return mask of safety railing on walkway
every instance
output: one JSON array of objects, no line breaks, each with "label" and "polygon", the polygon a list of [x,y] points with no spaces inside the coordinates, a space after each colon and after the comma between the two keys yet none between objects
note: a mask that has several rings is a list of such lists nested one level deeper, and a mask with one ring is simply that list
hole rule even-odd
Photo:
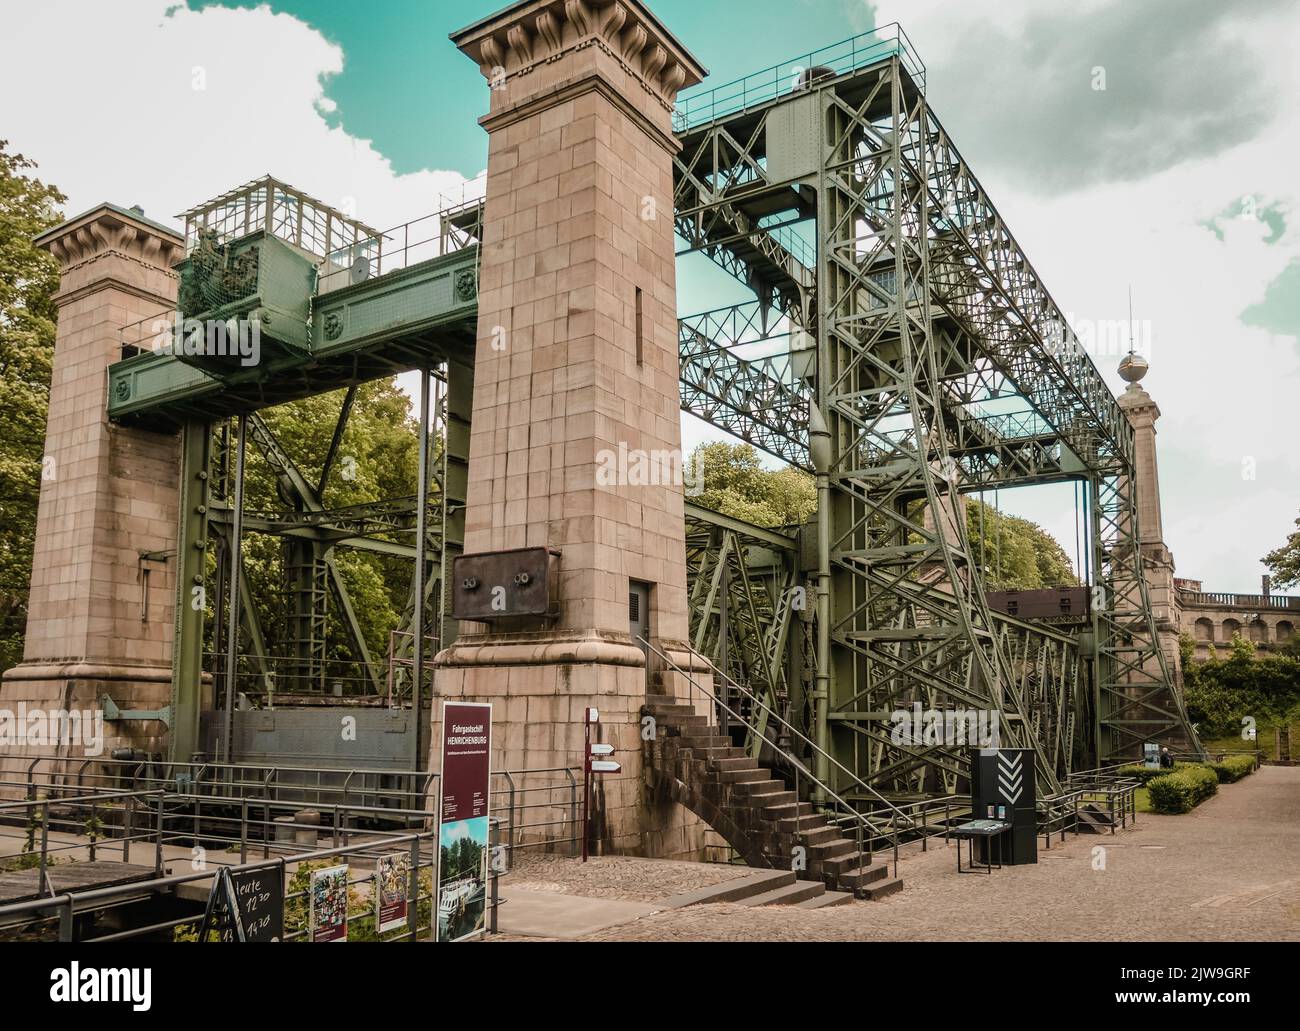
[{"label": "safety railing on walkway", "polygon": [[480,237],[485,176],[464,183],[454,196],[444,196],[439,210],[359,241],[353,245],[329,255],[319,269],[316,292],[318,296],[464,249],[476,243]]},{"label": "safety railing on walkway", "polygon": [[880,62],[897,55],[917,85],[924,89],[925,68],[910,41],[898,23],[892,23],[718,86],[690,92],[678,99],[673,114],[673,131],[681,133],[702,124],[756,107],[779,96],[805,88],[810,79],[837,77]]},{"label": "safety railing on walkway", "polygon": [[[293,876],[303,864],[334,864],[347,859],[370,861],[382,854],[408,853],[407,921],[405,929],[382,938],[369,922],[375,919],[374,899],[352,889],[374,883],[375,873],[349,864],[347,903],[349,928],[360,927],[360,938],[389,941],[412,941],[430,937],[435,917],[433,865],[438,861],[436,831],[389,836],[381,843],[372,842],[307,850],[279,857],[228,865],[212,862],[186,873],[165,875],[160,867],[153,878],[59,893],[0,906],[0,933],[28,940],[107,942],[133,939],[182,941],[197,940],[202,924],[199,899],[211,890],[211,881],[225,870],[234,876],[269,869],[277,870],[282,895],[285,926],[282,941],[304,941],[309,933],[309,878],[295,889]],[[206,891],[190,895],[191,911],[161,920],[151,920],[123,930],[98,935],[93,924],[77,919],[150,898],[178,899],[182,887],[209,882]],[[488,931],[496,931],[499,905],[498,868],[489,866],[490,891],[485,901]]]},{"label": "safety railing on walkway", "polygon": [[[438,773],[196,762],[182,763],[100,758],[75,760],[55,757],[30,759],[23,779],[0,779],[0,788],[29,800],[59,803],[70,797],[118,792],[162,791],[170,799],[183,796],[198,806],[194,831],[206,834],[211,812],[269,805],[280,812],[320,809],[327,826],[340,826],[332,814],[363,815],[367,825],[407,827],[412,819],[432,818],[438,795]],[[492,772],[491,815],[501,820],[504,843],[511,847],[577,853],[580,843],[580,767],[556,767]]]}]

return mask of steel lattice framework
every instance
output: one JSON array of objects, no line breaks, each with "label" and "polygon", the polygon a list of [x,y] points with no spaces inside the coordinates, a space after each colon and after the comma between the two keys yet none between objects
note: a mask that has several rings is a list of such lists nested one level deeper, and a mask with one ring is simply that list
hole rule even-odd
[{"label": "steel lattice framework", "polygon": [[[901,35],[899,48],[864,68],[848,62],[807,70],[782,91],[713,119],[717,105],[698,94],[685,102],[675,199],[679,237],[754,288],[762,315],[744,310],[744,327],[785,318],[816,342],[815,372],[804,383],[771,357],[756,361],[741,356],[754,335],[730,330],[741,310],[682,320],[683,407],[791,464],[816,468],[825,489],[818,534],[821,641],[813,723],[838,755],[875,786],[909,792],[949,785],[964,771],[964,752],[942,746],[902,747],[890,740],[885,715],[918,702],[929,708],[970,707],[998,712],[1004,742],[1035,749],[1043,787],[1050,788],[1086,753],[1100,760],[1134,754],[1142,741],[1158,738],[1196,744],[1156,637],[1137,541],[1131,426],[1001,218],[924,100],[923,81]],[[1087,482],[1095,580],[1093,633],[1073,638],[994,618],[966,538],[963,492],[1068,479]],[[1084,658],[1094,666],[1092,692],[1078,688]]]},{"label": "steel lattice framework", "polygon": [[[1044,788],[1088,762],[1130,756],[1147,739],[1197,746],[1159,647],[1138,545],[1133,434],[1127,419],[998,213],[926,103],[924,70],[899,29],[863,35],[808,59],[683,99],[678,109],[673,218],[685,252],[703,253],[752,291],[754,300],[679,320],[682,409],[817,478],[820,506],[814,523],[768,530],[691,507],[686,531],[693,646],[809,732],[872,789],[903,794],[956,790],[968,770],[965,747],[895,741],[889,715],[914,706],[996,712],[1003,742],[1034,749]],[[265,223],[295,249],[268,244],[255,266],[283,311],[302,312],[303,330],[255,374],[196,367],[179,356],[145,351],[124,331],[124,360],[110,368],[109,416],[182,431],[182,506],[173,708],[193,714],[197,709],[205,620],[186,595],[205,583],[208,535],[229,547],[241,529],[284,538],[286,656],[289,682],[320,691],[334,625],[358,668],[359,691],[378,696],[382,674],[362,635],[333,549],[354,548],[417,561],[396,658],[443,627],[430,626],[448,557],[462,541],[482,202],[471,201],[378,235],[359,224],[335,247],[333,214],[321,207],[326,247],[296,224]],[[987,489],[1072,480],[1086,484],[1094,604],[1087,626],[1047,627],[992,613],[967,536],[964,495]],[[422,434],[420,484],[426,495],[330,511],[321,502],[359,384],[404,369],[435,370],[442,471],[431,471],[432,435]],[[255,410],[347,386],[324,466],[308,479]],[[229,486],[229,420],[244,417],[248,441],[279,482],[281,509],[247,513]],[[216,585],[253,674],[266,680],[268,644],[236,562]],[[269,195],[253,184],[197,210],[252,212]],[[260,244],[235,235],[220,244],[235,255]],[[243,314],[259,298],[234,298],[220,317]],[[818,779],[852,795],[821,762]],[[196,716],[176,739],[192,747]],[[224,650],[218,614],[213,648]]]}]

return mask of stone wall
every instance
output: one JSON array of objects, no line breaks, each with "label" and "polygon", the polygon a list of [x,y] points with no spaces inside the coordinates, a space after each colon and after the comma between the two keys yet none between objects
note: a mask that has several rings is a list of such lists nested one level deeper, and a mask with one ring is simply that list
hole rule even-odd
[{"label": "stone wall", "polygon": [[[111,425],[106,417],[106,366],[119,359],[121,327],[168,309],[175,299],[176,279],[169,266],[182,254],[180,237],[132,212],[105,205],[45,233],[37,242],[60,261],[63,276],[55,299],[59,309],[46,436],[47,469],[40,493],[23,663],[5,673],[0,684],[0,709],[101,712],[104,695],[123,710],[159,710],[170,704],[177,504],[178,446],[175,436]],[[29,732],[26,743],[6,750],[0,761],[8,782],[34,758],[108,753],[117,746],[165,752],[166,726],[160,721],[103,721],[104,739],[88,747],[85,742],[44,742]]]}]

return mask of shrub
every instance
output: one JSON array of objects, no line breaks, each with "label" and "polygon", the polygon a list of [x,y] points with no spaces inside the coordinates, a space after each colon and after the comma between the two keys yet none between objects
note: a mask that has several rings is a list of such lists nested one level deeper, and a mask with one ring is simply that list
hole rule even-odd
[{"label": "shrub", "polygon": [[1210,762],[1209,767],[1216,775],[1219,783],[1232,783],[1254,772],[1255,766],[1254,757],[1247,755],[1228,755],[1219,760]]},{"label": "shrub", "polygon": [[1180,770],[1189,768],[1196,764],[1182,762],[1176,762],[1171,770],[1159,767],[1151,769],[1139,763],[1122,767],[1116,771],[1118,775],[1138,780],[1140,784],[1146,785],[1152,780]]},{"label": "shrub", "polygon": [[1171,814],[1186,813],[1217,792],[1218,778],[1213,770],[1204,766],[1189,765],[1164,776],[1155,777],[1148,782],[1147,786],[1153,810],[1158,813]]}]

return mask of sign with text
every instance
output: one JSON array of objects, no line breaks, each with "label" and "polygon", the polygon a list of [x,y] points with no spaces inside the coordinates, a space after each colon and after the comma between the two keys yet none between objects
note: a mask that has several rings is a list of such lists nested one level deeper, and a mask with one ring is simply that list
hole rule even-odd
[{"label": "sign with text", "polygon": [[223,868],[214,879],[198,940],[207,942],[211,933],[215,933],[217,941],[279,942],[283,936],[284,907],[282,873],[279,866],[232,872]]},{"label": "sign with text", "polygon": [[486,886],[488,853],[491,731],[492,709],[489,703],[443,702],[439,821],[439,857],[437,868],[435,931],[437,941],[458,941],[480,934],[486,929]]},{"label": "sign with text", "polygon": [[310,941],[315,942],[347,942],[348,896],[348,867],[343,865],[313,871],[311,875],[310,894]]},{"label": "sign with text", "polygon": [[406,926],[408,914],[408,893],[410,882],[410,856],[405,853],[394,853],[378,857],[376,865],[375,880],[376,924],[379,935]]}]

